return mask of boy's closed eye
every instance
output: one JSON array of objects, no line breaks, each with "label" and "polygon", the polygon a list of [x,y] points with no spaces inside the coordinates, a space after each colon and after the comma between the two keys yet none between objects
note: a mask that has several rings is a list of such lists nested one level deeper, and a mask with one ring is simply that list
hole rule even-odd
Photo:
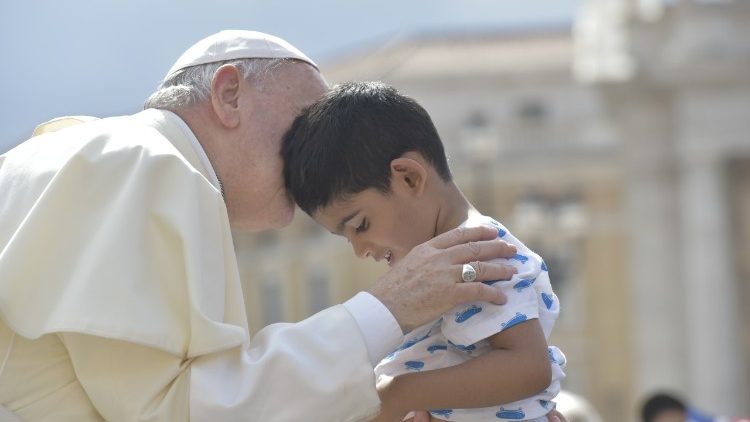
[{"label": "boy's closed eye", "polygon": [[363,232],[367,230],[369,226],[368,220],[365,218],[363,218],[359,225],[355,228],[355,232],[358,233],[359,233]]}]

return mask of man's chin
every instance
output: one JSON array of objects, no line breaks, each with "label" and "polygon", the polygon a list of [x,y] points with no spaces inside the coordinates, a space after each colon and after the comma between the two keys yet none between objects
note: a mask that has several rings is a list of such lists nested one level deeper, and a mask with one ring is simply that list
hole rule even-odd
[{"label": "man's chin", "polygon": [[281,201],[278,201],[281,198],[276,198],[276,212],[272,212],[266,219],[269,224],[268,229],[281,229],[291,224],[295,215],[296,205],[286,194]]},{"label": "man's chin", "polygon": [[279,215],[278,224],[274,228],[278,229],[283,228],[291,224],[294,218],[295,214],[295,206],[293,205]]}]

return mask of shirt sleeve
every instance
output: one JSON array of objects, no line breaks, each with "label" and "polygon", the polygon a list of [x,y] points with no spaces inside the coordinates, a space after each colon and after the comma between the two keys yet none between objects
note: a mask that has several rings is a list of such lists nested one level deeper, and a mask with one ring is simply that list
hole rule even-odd
[{"label": "shirt sleeve", "polygon": [[496,281],[492,284],[500,289],[507,296],[507,302],[503,305],[497,305],[486,302],[476,302],[456,307],[444,315],[441,326],[442,332],[449,341],[458,346],[468,346],[529,319],[535,319],[539,317],[537,293],[534,288],[534,284],[541,271],[542,261],[535,255],[524,251],[511,258],[496,260],[517,268],[518,272],[508,281]]},{"label": "shirt sleeve", "polygon": [[385,305],[369,293],[365,292],[360,292],[342,305],[351,313],[363,335],[371,364],[375,366],[380,360],[397,347],[403,340],[403,334],[399,324]]}]

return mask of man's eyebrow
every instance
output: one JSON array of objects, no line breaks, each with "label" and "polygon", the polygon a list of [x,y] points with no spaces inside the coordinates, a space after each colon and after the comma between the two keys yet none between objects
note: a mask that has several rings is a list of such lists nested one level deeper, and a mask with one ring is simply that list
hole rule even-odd
[{"label": "man's eyebrow", "polygon": [[336,228],[336,233],[339,234],[343,233],[344,226],[360,212],[359,208],[351,213],[345,216],[338,224]]}]

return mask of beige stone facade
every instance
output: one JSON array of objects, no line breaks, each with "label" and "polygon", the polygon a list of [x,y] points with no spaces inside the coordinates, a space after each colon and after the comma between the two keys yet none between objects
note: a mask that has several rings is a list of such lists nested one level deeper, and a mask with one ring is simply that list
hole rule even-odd
[{"label": "beige stone facade", "polygon": [[[638,401],[649,391],[663,387],[685,393],[705,409],[718,412],[749,412],[750,314],[743,305],[750,302],[750,91],[750,9],[740,1],[700,3],[611,0],[582,2],[577,29],[519,34],[504,33],[430,36],[401,39],[321,65],[330,83],[348,80],[383,80],[416,99],[429,111],[444,141],[456,182],[479,209],[503,221],[522,241],[545,257],[563,308],[552,338],[569,356],[565,388],[588,398],[607,421],[635,420]],[[345,300],[385,271],[385,267],[355,259],[346,241],[318,228],[307,216],[299,214],[289,229],[236,238],[252,330],[270,322],[299,320],[325,306]]]},{"label": "beige stone facade", "polygon": [[[738,414],[750,411],[747,286],[750,281],[746,270],[748,255],[746,228],[750,219],[746,204],[750,150],[750,19],[750,3],[743,1],[681,1],[668,6],[652,0],[610,1],[586,1],[578,27],[576,73],[601,94],[622,147],[628,232],[646,234],[634,237],[628,242],[632,324],[633,382],[631,388],[638,396],[663,387],[681,393],[697,406],[718,414]],[[603,48],[603,40],[619,39],[618,43]]]}]

